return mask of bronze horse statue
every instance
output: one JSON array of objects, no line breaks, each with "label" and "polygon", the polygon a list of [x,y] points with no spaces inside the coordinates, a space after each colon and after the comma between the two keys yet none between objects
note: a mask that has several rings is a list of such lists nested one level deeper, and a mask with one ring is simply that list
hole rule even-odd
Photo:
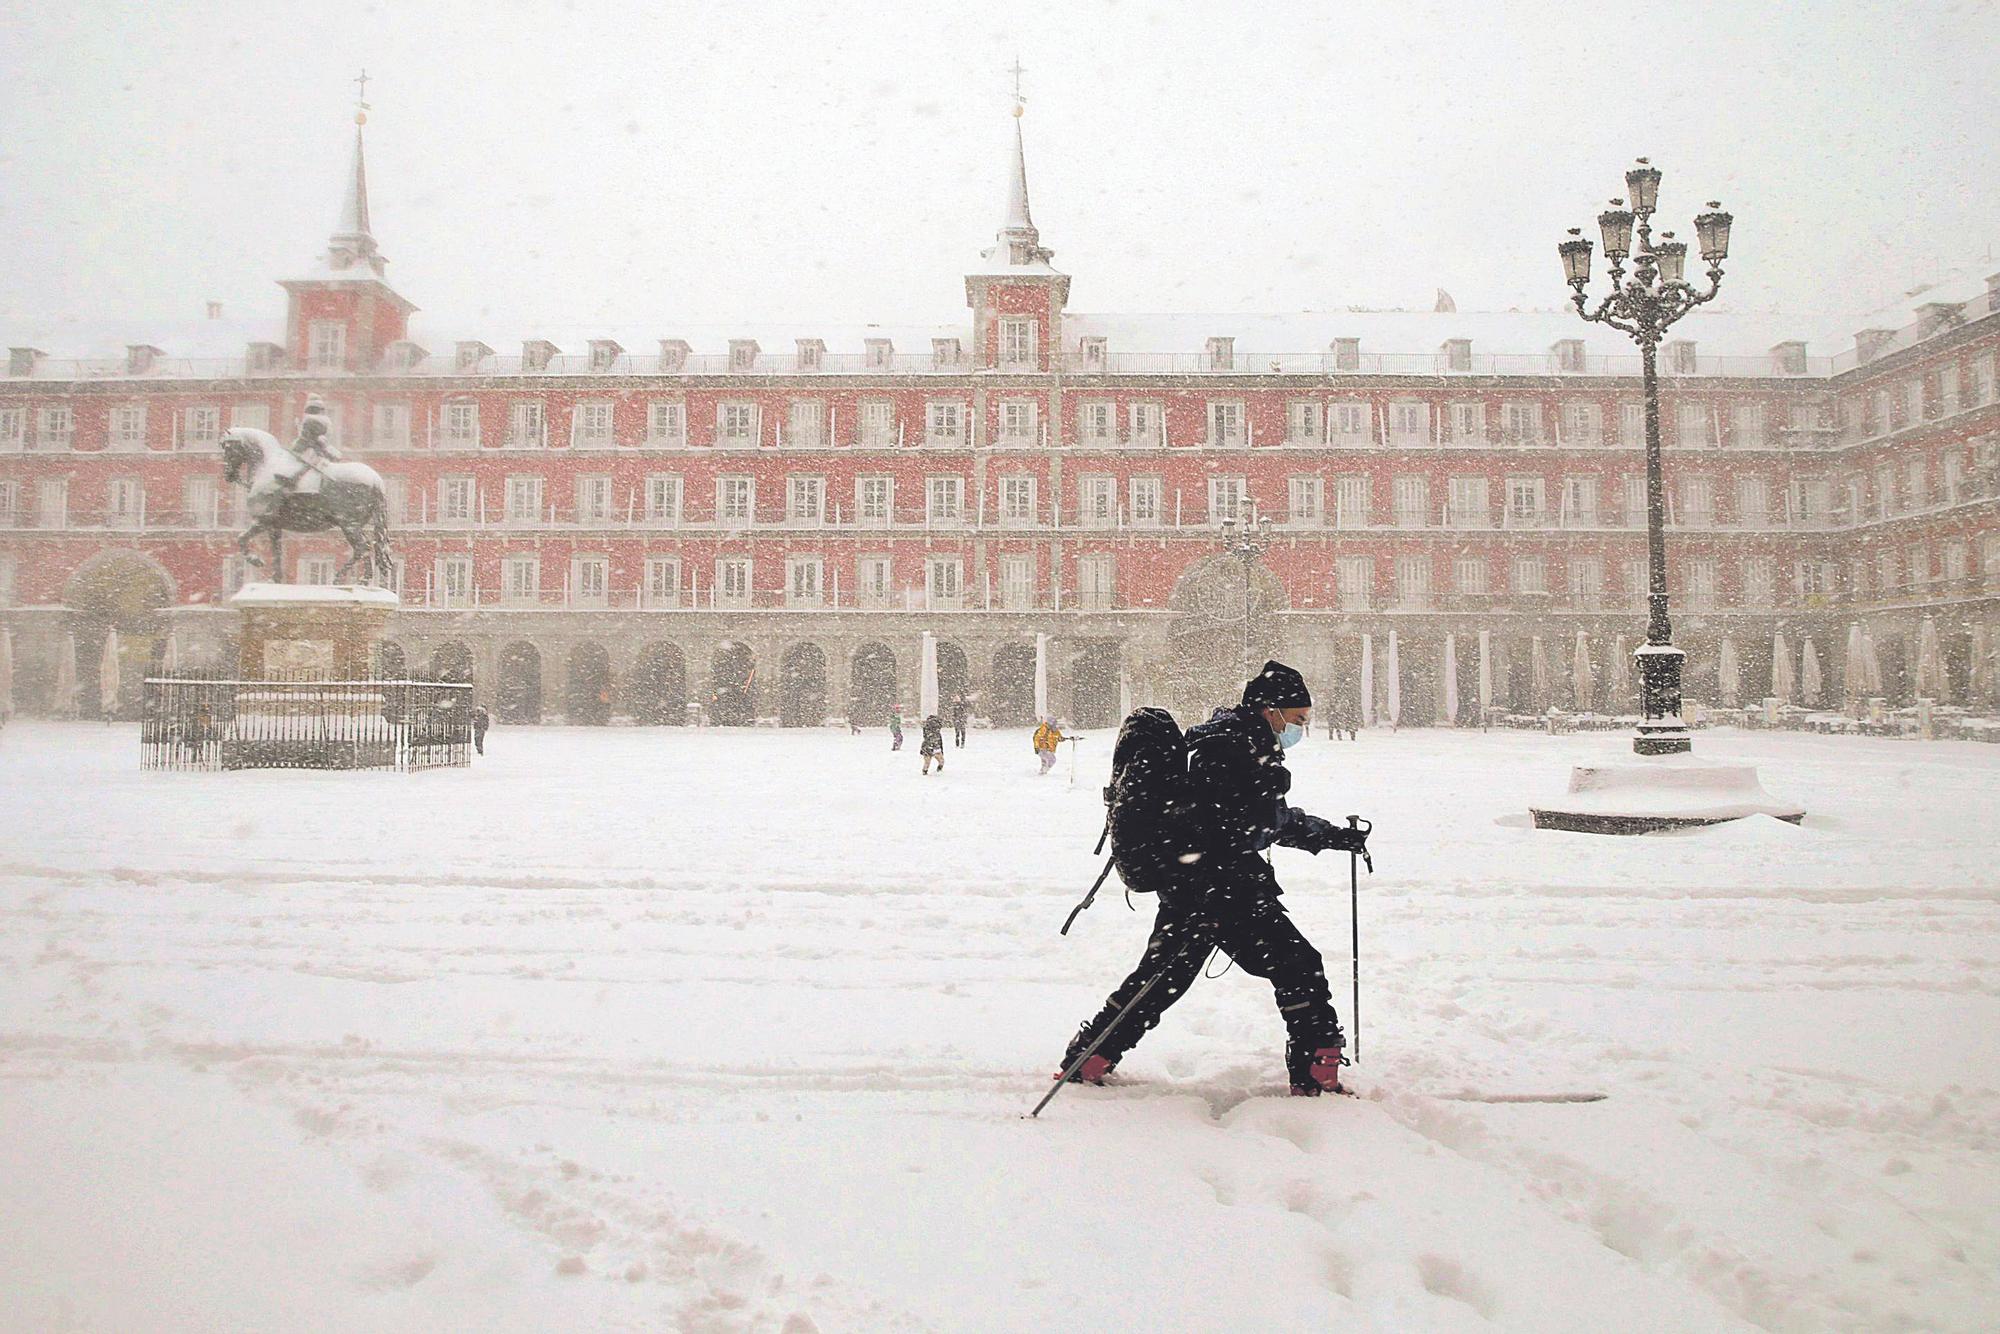
[{"label": "bronze horse statue", "polygon": [[306,533],[337,529],[348,542],[351,554],[334,578],[339,583],[358,565],[364,567],[366,583],[387,584],[393,568],[387,537],[387,494],[380,476],[367,465],[346,459],[313,465],[283,447],[275,436],[257,428],[233,427],[221,437],[224,482],[247,486],[250,523],[239,539],[239,550],[250,564],[262,568],[266,563],[249,550],[253,537],[268,537],[273,575],[282,578],[282,535],[286,532]]}]

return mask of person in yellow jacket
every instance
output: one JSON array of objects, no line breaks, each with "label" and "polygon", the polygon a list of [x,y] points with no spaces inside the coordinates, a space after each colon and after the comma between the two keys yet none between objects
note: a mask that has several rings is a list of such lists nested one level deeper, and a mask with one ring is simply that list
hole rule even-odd
[{"label": "person in yellow jacket", "polygon": [[1042,721],[1033,734],[1033,748],[1040,762],[1040,774],[1044,775],[1051,770],[1056,760],[1059,745],[1065,738],[1055,719],[1049,718]]}]

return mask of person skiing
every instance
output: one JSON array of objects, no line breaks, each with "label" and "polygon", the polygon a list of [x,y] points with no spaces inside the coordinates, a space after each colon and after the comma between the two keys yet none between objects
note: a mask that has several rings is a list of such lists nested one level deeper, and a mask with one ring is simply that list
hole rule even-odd
[{"label": "person skiing", "polygon": [[1039,775],[1046,775],[1054,766],[1059,746],[1064,738],[1056,719],[1052,717],[1043,720],[1033,735],[1032,745],[1040,763]]},{"label": "person skiing", "polygon": [[888,711],[888,722],[892,743],[891,751],[900,751],[903,741],[902,719],[899,705],[891,704]]},{"label": "person skiing", "polygon": [[969,700],[963,693],[954,698],[952,706],[952,717],[956,749],[965,747],[969,716]]},{"label": "person skiing", "polygon": [[925,717],[922,723],[920,750],[923,762],[923,775],[928,776],[934,759],[940,774],[944,767],[943,721],[937,714],[933,713]]},{"label": "person skiing", "polygon": [[[1363,851],[1366,833],[1293,809],[1284,800],[1292,781],[1283,754],[1305,738],[1313,701],[1301,674],[1285,664],[1270,660],[1244,688],[1239,706],[1221,708],[1187,733],[1189,760],[1187,795],[1194,852],[1176,859],[1181,867],[1159,887],[1156,923],[1138,966],[1073,1037],[1057,1076],[1109,1029],[1109,1035],[1072,1078],[1098,1084],[1199,976],[1212,948],[1220,950],[1248,973],[1272,982],[1275,1002],[1287,1029],[1286,1065],[1291,1092],[1298,1097],[1345,1091],[1338,1080],[1345,1042],[1319,952],[1305,938],[1279,901],[1282,892],[1264,852],[1275,844],[1311,851]],[[1161,979],[1130,1013],[1118,1018],[1157,974]]]}]

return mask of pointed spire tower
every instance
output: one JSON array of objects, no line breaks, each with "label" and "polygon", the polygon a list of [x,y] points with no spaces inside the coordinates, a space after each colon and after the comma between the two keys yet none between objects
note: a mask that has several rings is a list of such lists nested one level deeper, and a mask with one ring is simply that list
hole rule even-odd
[{"label": "pointed spire tower", "polygon": [[1052,268],[1053,251],[1043,246],[1031,214],[1022,125],[1026,104],[1020,88],[1021,67],[1018,60],[1011,71],[1015,79],[1013,142],[1009,164],[1006,212],[994,246],[982,252],[982,265],[966,277],[967,302],[974,312],[974,354],[977,365],[993,369],[1048,370],[1061,354],[1061,318],[1069,290],[1069,277]]},{"label": "pointed spire tower", "polygon": [[[305,276],[280,282],[289,294],[287,344],[293,364],[298,368],[333,371],[374,369],[388,345],[406,338],[408,318],[417,308],[391,288],[385,279],[387,263],[372,232],[366,176],[363,132],[369,104],[357,99],[352,159],[344,184],[340,212],[323,257]],[[366,71],[356,81],[365,94]]]}]

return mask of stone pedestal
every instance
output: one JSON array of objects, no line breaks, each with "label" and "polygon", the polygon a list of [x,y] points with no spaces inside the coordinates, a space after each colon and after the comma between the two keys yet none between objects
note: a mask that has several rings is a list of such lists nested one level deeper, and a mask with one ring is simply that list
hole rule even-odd
[{"label": "stone pedestal", "polygon": [[245,680],[265,680],[304,676],[335,680],[365,680],[375,676],[375,646],[383,639],[390,616],[400,605],[397,595],[387,590],[368,586],[250,583],[228,600],[240,618],[238,674]]},{"label": "stone pedestal", "polygon": [[1756,815],[1767,815],[1797,825],[1804,817],[1803,807],[1777,799],[1762,788],[1754,766],[1711,762],[1688,755],[1663,755],[1657,757],[1574,767],[1566,795],[1531,809],[1535,827],[1588,833],[1635,834],[1720,823]]}]

